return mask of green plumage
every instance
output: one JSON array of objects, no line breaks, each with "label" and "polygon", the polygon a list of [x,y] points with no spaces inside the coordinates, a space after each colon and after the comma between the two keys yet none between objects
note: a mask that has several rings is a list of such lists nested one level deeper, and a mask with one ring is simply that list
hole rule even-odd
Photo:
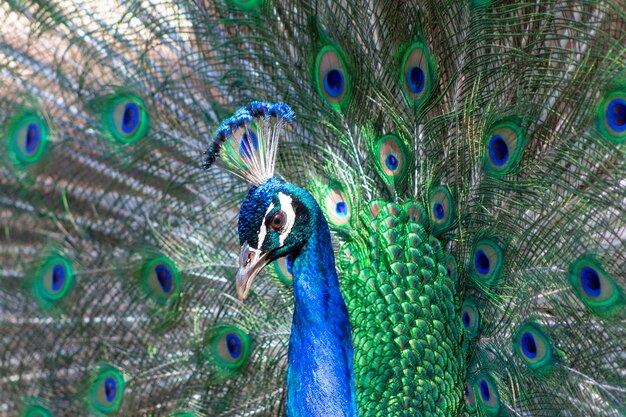
[{"label": "green plumage", "polygon": [[467,352],[467,343],[459,316],[460,286],[448,275],[441,243],[426,232],[423,225],[409,217],[407,208],[413,207],[410,203],[402,207],[392,203],[381,205],[376,203],[364,208],[357,230],[341,248],[340,268],[341,284],[353,326],[355,375],[358,405],[362,415],[412,415],[421,413],[444,416],[457,414],[463,409],[462,394]]},{"label": "green plumage", "polygon": [[[626,414],[626,296],[626,208],[626,14],[618,1],[417,1],[194,0],[126,2],[9,0],[0,7],[0,163],[0,415],[28,417],[74,415],[173,416],[284,416],[289,329],[293,308],[291,260],[282,258],[259,279],[244,304],[236,300],[235,277],[240,246],[236,228],[238,208],[250,187],[219,164],[202,171],[201,159],[221,121],[252,100],[284,101],[298,114],[280,141],[276,175],[313,193],[331,227],[341,289],[352,323],[356,395],[360,416],[500,415],[543,416],[620,416]],[[243,130],[227,150],[231,165],[246,156]]]}]

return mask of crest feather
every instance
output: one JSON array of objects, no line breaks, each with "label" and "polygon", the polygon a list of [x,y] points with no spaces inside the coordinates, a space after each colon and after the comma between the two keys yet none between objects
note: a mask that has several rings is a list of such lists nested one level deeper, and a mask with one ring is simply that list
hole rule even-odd
[{"label": "crest feather", "polygon": [[206,168],[210,167],[220,153],[227,168],[233,173],[254,185],[259,185],[274,176],[274,171],[279,137],[283,131],[285,123],[291,122],[295,118],[295,114],[289,106],[283,103],[272,103],[255,101],[237,110],[231,118],[224,120],[218,129],[208,150],[203,165]]}]

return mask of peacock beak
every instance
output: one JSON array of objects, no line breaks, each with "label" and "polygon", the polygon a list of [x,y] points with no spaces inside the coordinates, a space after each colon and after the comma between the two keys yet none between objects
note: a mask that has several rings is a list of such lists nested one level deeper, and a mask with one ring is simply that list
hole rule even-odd
[{"label": "peacock beak", "polygon": [[236,278],[236,284],[238,296],[243,301],[246,297],[251,287],[252,282],[261,270],[265,267],[268,262],[267,257],[268,253],[257,249],[250,248],[250,247],[246,241],[242,246],[239,261],[239,267]]}]

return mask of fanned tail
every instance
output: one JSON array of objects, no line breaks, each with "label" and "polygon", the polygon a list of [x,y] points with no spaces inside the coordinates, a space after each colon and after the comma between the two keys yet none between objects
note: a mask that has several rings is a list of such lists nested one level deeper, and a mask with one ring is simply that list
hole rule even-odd
[{"label": "fanned tail", "polygon": [[[0,5],[0,125],[3,150],[0,156],[0,294],[1,300],[0,413],[82,414],[159,415],[284,415],[286,357],[292,301],[290,259],[282,259],[243,305],[232,298],[239,248],[235,224],[247,186],[216,164],[205,171],[202,158],[221,123],[233,110],[258,100],[289,103],[297,115],[279,149],[275,175],[313,191],[333,230],[343,293],[354,326],[356,394],[361,415],[612,415],[624,415],[625,253],[626,16],[619,1],[522,3],[510,1],[394,2],[275,1],[243,0],[116,3],[12,0]],[[240,136],[240,158],[255,144],[252,124]]]}]

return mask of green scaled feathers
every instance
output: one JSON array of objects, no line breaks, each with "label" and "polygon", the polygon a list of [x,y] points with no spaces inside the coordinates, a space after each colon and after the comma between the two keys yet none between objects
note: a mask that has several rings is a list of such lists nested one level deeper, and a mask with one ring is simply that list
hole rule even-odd
[{"label": "green scaled feathers", "polygon": [[[359,408],[367,415],[400,415],[425,410],[433,415],[450,415],[462,410],[462,386],[459,370],[465,366],[466,344],[461,325],[459,308],[454,305],[458,298],[458,288],[449,276],[444,265],[444,255],[429,238],[429,234],[419,222],[414,220],[405,209],[395,204],[374,203],[377,207],[366,207],[359,218],[371,225],[372,233],[366,227],[341,247],[345,257],[340,259],[341,284],[353,325],[353,337],[355,348],[354,366]],[[410,209],[417,206],[413,204],[405,206]]]}]

